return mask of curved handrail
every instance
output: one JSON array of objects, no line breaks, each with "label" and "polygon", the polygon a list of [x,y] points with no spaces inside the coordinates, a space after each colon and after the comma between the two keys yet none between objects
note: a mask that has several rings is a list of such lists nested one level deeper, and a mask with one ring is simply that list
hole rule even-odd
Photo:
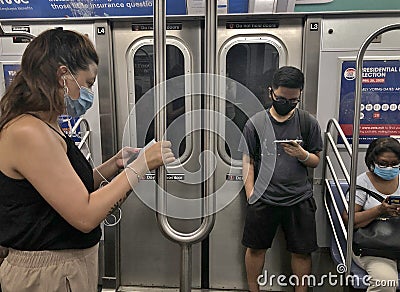
[{"label": "curved handrail", "polygon": [[[332,215],[329,209],[326,196],[324,196],[324,203],[328,216],[332,229],[335,241],[339,251],[340,257],[343,263],[345,262],[345,257],[342,250],[338,236],[335,229],[334,223],[332,217]],[[336,215],[339,213],[336,202],[334,203],[332,191],[329,186],[329,182],[326,181],[325,184],[327,185],[334,207]],[[344,222],[340,221],[342,230],[345,228],[343,223]]]},{"label": "curved handrail", "polygon": [[[338,190],[341,199],[346,211],[348,211],[348,205],[345,194],[344,193],[340,185],[339,179],[338,176],[337,176],[332,163],[329,157],[326,157],[329,168],[330,171],[333,177],[333,181],[335,184],[337,190]],[[339,218],[341,217],[341,214],[338,214]],[[331,189],[329,186],[329,191],[331,191]]]},{"label": "curved handrail", "polygon": [[[91,143],[91,132],[89,122],[85,119],[81,117],[79,119],[75,121],[74,125],[70,130],[69,136],[72,138],[77,135],[80,138],[80,142],[76,143],[77,148],[82,151],[82,147],[85,145],[87,146],[88,152],[85,158],[89,161],[91,157],[92,150]],[[84,124],[85,129],[85,133],[81,138],[80,134],[82,133],[77,132],[78,129],[81,124]]]},{"label": "curved handrail", "polygon": [[[167,200],[166,193],[166,171],[165,167],[161,167],[156,170],[156,181],[158,185],[156,192],[157,222],[162,232],[167,238],[180,244],[181,252],[180,292],[191,292],[191,285],[192,277],[191,273],[192,263],[191,245],[200,241],[208,235],[214,225],[215,219],[215,196],[210,196],[214,191],[214,178],[212,175],[205,183],[204,209],[207,214],[212,214],[204,217],[200,226],[194,231],[190,233],[183,233],[176,230],[170,225],[166,213],[166,206]],[[157,112],[155,120],[156,131],[156,140],[160,141],[166,130],[166,90],[165,85],[166,69],[166,0],[159,0],[154,2],[154,55],[155,107]],[[206,70],[207,74],[206,83],[207,94],[206,99],[207,115],[206,119],[207,126],[211,126],[215,125],[214,118],[210,109],[214,109],[214,100],[213,100],[215,89],[214,82],[212,78],[215,73],[215,64],[217,17],[217,0],[206,1]],[[215,138],[211,131],[206,132],[204,144],[205,150],[211,150],[215,149]],[[208,171],[213,164],[209,155],[205,155],[204,171]]]},{"label": "curved handrail", "polygon": [[332,126],[333,125],[342,139],[344,143],[345,147],[347,151],[350,155],[352,154],[352,150],[349,143],[348,142],[344,133],[337,120],[333,118],[328,121],[327,128],[326,132],[329,133]]},{"label": "curved handrail", "polygon": [[345,263],[345,256],[339,241],[338,233],[336,232],[331,213],[328,206],[328,191],[330,196],[330,201],[332,202],[336,216],[339,220],[340,229],[346,239],[347,237],[347,232],[337,204],[335,200],[331,186],[327,177],[328,169],[332,177],[346,211],[348,210],[348,206],[346,198],[340,185],[339,179],[334,167],[333,163],[329,154],[330,147],[332,148],[334,156],[339,165],[339,166],[348,184],[351,178],[332,135],[332,127],[336,130],[338,135],[343,142],[347,154],[351,157],[353,152],[347,139],[337,120],[333,118],[328,121],[328,122],[324,138],[324,142],[325,148],[324,148],[323,171],[323,182],[322,186],[323,190],[324,201],[328,217],[332,228],[333,234],[342,262]]},{"label": "curved handrail", "polygon": [[[331,134],[331,129],[333,125],[342,140],[345,146],[345,148],[350,157],[352,156],[352,151],[350,146],[345,135],[338,122],[335,118],[331,118],[328,122],[324,138],[325,151],[324,158],[329,157],[327,156],[328,152],[328,148],[327,146],[329,141],[329,144],[332,148],[343,172],[345,175],[347,181],[349,182],[349,176],[344,163],[340,156],[339,151],[335,143]],[[327,162],[325,158],[323,161],[324,179],[326,176],[326,164]]]},{"label": "curved handrail", "polygon": [[75,134],[80,134],[78,133],[77,133],[78,127],[83,123],[86,130],[86,131],[83,137],[81,137],[81,140],[77,146],[80,150],[86,142],[87,141],[88,148],[90,149],[90,134],[91,132],[89,122],[85,119],[81,117],[75,122],[75,123],[71,130],[70,136],[73,137],[74,135]]},{"label": "curved handrail", "polygon": [[[361,46],[356,59],[356,82],[354,106],[353,136],[352,151],[356,154],[359,144],[359,136],[360,114],[361,103],[362,83],[362,75],[363,59],[366,51],[371,42],[377,37],[382,34],[389,31],[400,29],[400,23],[396,24],[388,25],[377,30],[368,37]],[[351,162],[349,196],[349,201],[348,232],[346,263],[347,268],[346,275],[349,275],[352,259],[352,247],[354,223],[355,207],[355,197],[356,185],[357,165],[358,155],[353,155]]]}]

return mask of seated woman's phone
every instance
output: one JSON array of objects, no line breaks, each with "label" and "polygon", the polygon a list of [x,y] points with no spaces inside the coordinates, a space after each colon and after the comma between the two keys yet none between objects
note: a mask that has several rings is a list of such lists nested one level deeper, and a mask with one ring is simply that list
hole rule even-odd
[{"label": "seated woman's phone", "polygon": [[388,204],[400,204],[400,195],[391,195],[389,196],[388,197]]}]

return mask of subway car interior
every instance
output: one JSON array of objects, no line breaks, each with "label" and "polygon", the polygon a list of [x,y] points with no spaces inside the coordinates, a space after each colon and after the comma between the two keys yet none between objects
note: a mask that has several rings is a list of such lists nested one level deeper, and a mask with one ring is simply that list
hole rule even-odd
[{"label": "subway car interior", "polygon": [[[238,151],[242,131],[249,117],[269,107],[268,87],[275,69],[288,65],[301,69],[305,77],[305,84],[298,107],[309,112],[320,123],[324,144],[318,167],[308,171],[317,207],[316,215],[318,250],[312,253],[312,274],[315,280],[309,291],[364,291],[367,287],[362,280],[367,273],[347,256],[351,234],[341,215],[348,207],[346,193],[352,186],[357,175],[366,170],[364,158],[368,144],[375,138],[389,136],[400,139],[400,6],[397,1],[388,1],[388,7],[367,9],[363,4],[340,9],[339,4],[352,1],[328,0],[171,1],[154,1],[49,1],[36,7],[33,1],[0,1],[0,97],[18,70],[23,52],[32,38],[50,28],[74,30],[87,35],[94,44],[100,59],[97,79],[94,85],[95,100],[92,108],[82,117],[73,120],[73,130],[68,132],[93,166],[97,166],[125,146],[143,148],[154,139],[169,139],[177,160],[161,171],[146,173],[127,201],[103,222],[99,253],[99,291],[248,291],[244,260],[245,248],[241,242],[247,205],[242,173],[242,153]],[[267,250],[264,270],[273,276],[261,289],[267,291],[294,291],[292,285],[274,280],[278,275],[291,277],[290,253],[286,249],[284,233],[279,229],[271,248]],[[70,117],[62,116],[59,123],[65,126]],[[5,9],[9,7],[29,6],[34,9]],[[157,196],[161,196],[165,206],[159,207]]]}]

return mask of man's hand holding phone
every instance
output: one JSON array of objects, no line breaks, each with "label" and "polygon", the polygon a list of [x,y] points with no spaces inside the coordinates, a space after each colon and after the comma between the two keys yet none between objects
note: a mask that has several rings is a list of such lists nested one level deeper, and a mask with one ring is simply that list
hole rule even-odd
[{"label": "man's hand holding phone", "polygon": [[284,140],[275,140],[274,143],[281,144],[289,144],[295,146],[297,145],[295,144],[301,144],[302,142],[302,140],[296,139],[292,140],[286,139]]},{"label": "man's hand holding phone", "polygon": [[275,140],[274,143],[281,145],[284,151],[289,155],[293,157],[296,157],[299,161],[304,163],[304,162],[308,160],[310,156],[309,152],[304,150],[301,145],[302,141],[303,140],[295,139],[291,140],[287,139],[288,140]]}]

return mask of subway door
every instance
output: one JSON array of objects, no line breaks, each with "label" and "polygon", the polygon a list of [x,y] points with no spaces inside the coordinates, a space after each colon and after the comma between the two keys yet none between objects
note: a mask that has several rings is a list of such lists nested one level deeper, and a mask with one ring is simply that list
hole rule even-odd
[{"label": "subway door", "polygon": [[[242,182],[242,154],[238,150],[241,132],[248,118],[257,112],[262,110],[270,104],[267,88],[272,78],[273,72],[279,67],[285,65],[291,65],[301,68],[302,48],[302,19],[289,19],[253,20],[249,23],[233,19],[219,21],[217,43],[219,74],[234,79],[237,83],[221,79],[219,83],[218,90],[221,99],[216,110],[224,116],[220,121],[218,128],[220,135],[215,151],[218,155],[216,184],[218,208],[220,208],[214,228],[210,235],[210,266],[209,271],[210,287],[216,289],[246,289],[247,285],[244,259],[245,249],[241,243],[247,204]],[[290,273],[290,265],[289,254],[286,252],[283,233],[279,230],[271,249],[267,252],[265,268],[269,275],[273,274],[277,275]],[[278,291],[286,289],[274,283],[266,288]],[[248,92],[242,88],[247,86]]]},{"label": "subway door", "polygon": [[[200,120],[193,117],[189,113],[200,109],[200,97],[192,94],[193,91],[199,92],[199,87],[189,74],[201,72],[200,66],[201,46],[201,31],[198,21],[185,21],[167,23],[168,29],[167,33],[166,68],[167,79],[179,78],[173,82],[167,82],[167,125],[166,138],[172,142],[172,149],[179,161],[168,166],[167,171],[171,176],[167,183],[168,193],[175,197],[186,199],[197,198],[201,196],[199,153],[201,143],[199,131],[190,131],[199,127]],[[179,287],[180,247],[163,236],[157,224],[154,208],[156,186],[153,175],[149,173],[135,188],[135,195],[131,195],[124,205],[122,211],[122,218],[119,228],[119,265],[118,280],[120,286],[144,286]],[[154,87],[153,38],[152,24],[144,22],[115,22],[113,26],[117,103],[118,134],[120,146],[130,145],[134,147],[143,147],[154,138],[154,93],[150,90]],[[194,231],[201,223],[199,219],[187,220],[172,218],[169,223],[176,229],[184,233]],[[200,247],[196,244],[193,248],[193,287],[200,287]],[[168,209],[176,218],[182,215]],[[174,207],[174,202],[167,201],[167,205]],[[186,207],[182,206],[178,212]]]}]

